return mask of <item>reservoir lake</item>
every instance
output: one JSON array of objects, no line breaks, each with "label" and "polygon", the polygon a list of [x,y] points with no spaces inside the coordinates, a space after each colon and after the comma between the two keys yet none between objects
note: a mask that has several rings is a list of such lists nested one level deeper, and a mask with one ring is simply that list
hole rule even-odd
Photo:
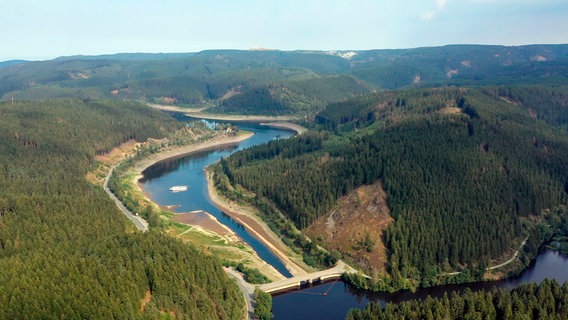
[{"label": "reservoir lake", "polygon": [[[182,157],[163,160],[146,169],[143,173],[144,178],[141,182],[143,190],[147,193],[154,202],[164,206],[175,205],[173,211],[179,213],[200,210],[210,213],[221,223],[233,230],[241,239],[252,247],[262,259],[273,266],[282,274],[287,277],[292,276],[281,261],[265,246],[248,232],[244,227],[215,207],[209,197],[204,169],[211,164],[233,153],[251,146],[264,143],[274,139],[291,137],[295,132],[258,125],[242,123],[238,125],[241,129],[254,132],[253,136],[237,145],[198,152]],[[174,193],[168,190],[172,186],[179,186],[184,185],[190,186],[187,191]],[[211,126],[216,123],[206,122]]]},{"label": "reservoir lake", "polygon": [[[422,299],[428,296],[439,297],[454,291],[461,292],[468,288],[472,290],[489,290],[493,288],[512,288],[527,282],[540,282],[546,278],[555,279],[562,283],[568,280],[568,257],[546,249],[538,256],[533,265],[516,278],[501,281],[476,283],[459,285],[450,285],[418,290],[414,293],[406,291],[394,293],[376,293],[357,289],[341,281],[335,281],[311,286],[273,296],[273,311],[275,320],[292,319],[344,319],[349,308],[363,308],[372,301],[384,304],[390,302],[398,302],[414,299]],[[142,187],[152,200],[161,205],[176,205],[174,212],[187,212],[197,210],[203,210],[213,215],[223,224],[227,226],[254,249],[263,260],[272,265],[286,277],[291,277],[290,273],[274,254],[240,225],[215,207],[208,196],[207,184],[204,172],[205,167],[240,150],[275,139],[291,137],[293,132],[250,123],[238,123],[241,129],[254,132],[254,136],[234,146],[220,148],[194,153],[187,156],[161,161],[146,169],[143,174]],[[189,189],[184,192],[174,193],[169,191],[170,186],[188,185]],[[211,121],[206,123],[214,125]]]}]

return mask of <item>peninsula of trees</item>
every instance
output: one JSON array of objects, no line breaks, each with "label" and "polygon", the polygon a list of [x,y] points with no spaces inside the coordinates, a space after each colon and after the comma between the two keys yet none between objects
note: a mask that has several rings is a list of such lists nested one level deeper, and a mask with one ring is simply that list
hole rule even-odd
[{"label": "peninsula of trees", "polygon": [[[221,162],[222,171],[233,188],[243,187],[253,192],[256,202],[264,199],[272,203],[299,229],[305,229],[335,208],[338,198],[361,186],[381,181],[394,222],[384,230],[383,241],[388,253],[387,276],[382,278],[382,289],[427,286],[447,282],[480,279],[490,264],[501,260],[528,236],[522,257],[525,264],[536,254],[537,249],[555,233],[568,231],[566,208],[568,197],[568,135],[565,129],[568,98],[568,87],[502,87],[429,89],[383,92],[330,105],[316,116],[317,131],[282,141],[275,141],[240,152]],[[284,235],[295,234],[290,225],[282,224],[279,231]],[[453,271],[468,271],[456,277],[442,276]],[[327,245],[314,238],[315,244]],[[378,266],[367,266],[368,272]]]}]

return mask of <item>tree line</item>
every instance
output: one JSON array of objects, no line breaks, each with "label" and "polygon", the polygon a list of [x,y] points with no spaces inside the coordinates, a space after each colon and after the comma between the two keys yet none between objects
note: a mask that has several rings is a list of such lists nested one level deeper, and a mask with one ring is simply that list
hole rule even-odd
[{"label": "tree line", "polygon": [[134,102],[85,101],[68,99],[64,100],[6,103],[0,103],[0,317],[6,319],[40,318],[139,318],[235,319],[241,317],[244,304],[237,285],[226,277],[218,260],[159,232],[137,233],[100,187],[89,184],[84,178],[97,153],[103,153],[130,139],[144,140],[148,137],[160,138],[179,127],[179,123],[167,116]]},{"label": "tree line", "polygon": [[351,309],[346,318],[351,320],[408,319],[543,319],[568,319],[568,283],[560,285],[555,281],[544,280],[540,285],[532,284],[524,284],[512,290],[502,289],[474,292],[468,289],[461,295],[455,292],[436,299],[429,297],[423,300],[414,300],[398,303],[388,303],[384,307],[377,303],[372,302],[363,310]]},{"label": "tree line", "polygon": [[[506,99],[500,89],[438,88],[379,93],[330,106],[316,117],[321,130],[284,141],[273,142],[242,151],[222,161],[223,170],[234,188],[243,187],[270,201],[300,229],[306,228],[315,220],[331,210],[339,197],[359,186],[382,180],[387,196],[387,202],[395,221],[386,231],[384,239],[388,252],[388,268],[391,284],[400,288],[432,285],[440,282],[439,274],[467,268],[479,278],[490,262],[501,260],[506,251],[517,247],[528,234],[535,235],[530,241],[545,241],[538,231],[543,211],[568,203],[568,136],[555,124],[540,120],[534,114],[536,107]],[[537,89],[533,91],[543,95],[553,95],[550,91]],[[568,108],[557,107],[556,113],[568,113]],[[545,96],[534,101],[549,101]]]}]

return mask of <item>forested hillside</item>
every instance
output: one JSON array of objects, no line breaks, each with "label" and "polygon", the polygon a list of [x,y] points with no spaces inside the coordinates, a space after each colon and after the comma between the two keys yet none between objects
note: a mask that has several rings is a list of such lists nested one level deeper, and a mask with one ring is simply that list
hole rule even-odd
[{"label": "forested hillside", "polygon": [[395,50],[372,50],[360,52],[353,58],[352,74],[367,82],[388,89],[401,89],[409,86],[466,85],[491,85],[531,83],[543,83],[548,82],[553,84],[566,79],[567,73],[568,45],[533,45],[513,47],[509,46],[456,45],[449,46]]},{"label": "forested hillside", "polygon": [[242,315],[244,304],[237,286],[225,276],[219,261],[200,252],[159,232],[137,233],[101,188],[87,183],[85,176],[97,153],[103,153],[120,144],[131,139],[142,141],[149,137],[162,137],[180,126],[177,122],[138,103],[67,100],[0,103],[0,319],[111,319],[177,317],[196,319],[236,319]]},{"label": "forested hillside", "polygon": [[331,105],[315,117],[322,131],[302,135],[293,139],[272,142],[240,152],[223,161],[223,169],[233,186],[241,186],[254,192],[257,198],[268,198],[298,227],[303,229],[334,208],[338,198],[359,186],[381,181],[387,196],[386,200],[395,221],[387,228],[384,240],[389,253],[389,271],[397,286],[405,287],[410,284],[396,280],[409,279],[413,285],[430,285],[437,282],[441,273],[466,268],[479,276],[490,263],[504,260],[505,253],[514,251],[526,236],[530,235],[528,250],[533,253],[547,236],[533,225],[542,219],[541,212],[568,203],[568,135],[562,126],[568,112],[567,87],[544,88],[535,86],[522,88],[428,89],[378,93]]},{"label": "forested hillside", "polygon": [[[193,105],[212,101],[220,107],[215,112],[278,114],[314,112],[329,102],[342,100],[361,93],[369,93],[369,86],[351,77],[340,78],[330,75],[344,72],[349,63],[344,59],[323,53],[267,51],[206,51],[194,54],[134,55],[124,55],[91,57],[75,56],[46,61],[24,63],[0,69],[0,97],[4,100],[21,100],[72,97],[84,99],[133,99],[147,102],[182,105]],[[272,104],[262,108],[257,105],[274,100]],[[323,88],[327,90],[305,90],[305,86],[313,88]],[[266,91],[271,91],[268,101]],[[249,101],[254,107],[247,106]],[[271,106],[277,107],[272,111]]]},{"label": "forested hillside", "polygon": [[568,45],[540,45],[515,47],[455,45],[440,47],[393,50],[341,51],[285,51],[271,50],[259,51],[219,50],[180,54],[129,54],[65,57],[48,61],[24,62],[0,68],[0,96],[2,100],[20,100],[71,97],[80,98],[133,99],[147,102],[183,105],[207,104],[215,106],[213,112],[279,114],[312,114],[322,109],[326,104],[383,89],[398,89],[411,87],[464,85],[473,86],[504,84],[558,83],[566,80],[568,73]]},{"label": "forested hillside", "polygon": [[568,319],[568,282],[561,286],[555,281],[546,280],[539,285],[526,284],[512,290],[498,289],[488,292],[481,291],[477,292],[466,291],[462,296],[455,293],[439,298],[428,298],[423,301],[414,300],[397,304],[387,304],[384,308],[379,304],[371,303],[363,310],[351,310],[346,319],[350,320],[415,319],[500,319],[504,320],[523,319]]},{"label": "forested hillside", "polygon": [[9,67],[14,65],[21,64],[26,62],[28,61],[22,60],[8,60],[10,61],[6,61],[0,62],[0,69],[2,68]]}]

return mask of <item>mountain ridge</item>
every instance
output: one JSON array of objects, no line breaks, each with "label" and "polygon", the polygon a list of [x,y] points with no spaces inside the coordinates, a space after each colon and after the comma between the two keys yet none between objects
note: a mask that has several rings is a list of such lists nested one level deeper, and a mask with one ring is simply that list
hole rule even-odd
[{"label": "mountain ridge", "polygon": [[[285,88],[286,94],[271,92],[273,103],[281,112],[290,113],[301,112],[309,114],[319,111],[328,103],[341,101],[356,95],[382,90],[430,86],[477,86],[510,83],[530,84],[535,82],[554,83],[568,78],[568,44],[553,45],[504,46],[482,45],[454,45],[408,49],[356,50],[319,51],[309,50],[286,51],[272,50],[207,50],[195,53],[124,53],[112,55],[63,57],[52,60],[27,62],[0,69],[0,96],[5,102],[13,97],[20,100],[71,97],[79,98],[132,99],[155,103],[170,102],[177,105],[210,104],[219,105],[223,102],[225,112],[238,113],[273,112],[268,108],[242,109],[242,101],[233,105],[231,99],[223,99],[230,91],[235,96],[246,94],[245,104],[254,104],[255,99],[265,100],[267,90],[280,87]],[[327,93],[315,90],[303,92],[297,83],[312,81],[311,87],[328,87]],[[331,76],[348,76],[354,81],[333,81]]]}]

